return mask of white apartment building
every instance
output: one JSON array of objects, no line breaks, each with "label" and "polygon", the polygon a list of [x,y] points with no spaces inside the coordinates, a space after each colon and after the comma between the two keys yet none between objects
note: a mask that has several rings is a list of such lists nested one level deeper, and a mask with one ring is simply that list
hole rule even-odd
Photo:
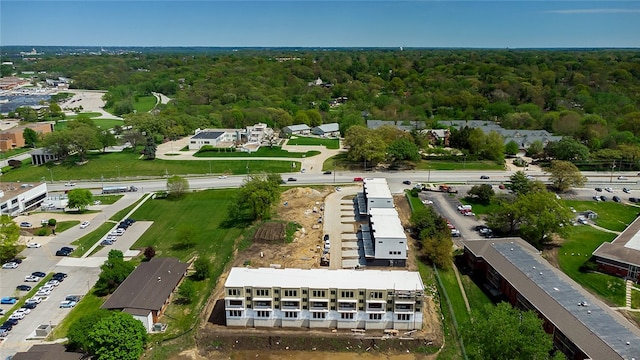
[{"label": "white apartment building", "polygon": [[392,195],[387,182],[385,178],[364,178],[363,183],[364,194],[366,201],[368,214],[372,208],[394,208],[394,204]]},{"label": "white apartment building", "polygon": [[202,146],[209,145],[215,147],[233,147],[238,143],[260,145],[274,134],[273,130],[263,123],[259,123],[251,126],[247,126],[243,129],[195,129],[195,135],[190,138],[189,143],[189,150],[199,150]]},{"label": "white apartment building", "polygon": [[373,241],[374,255],[376,259],[402,260],[403,261],[407,259],[408,241],[397,212],[395,208],[373,208],[369,210],[370,212],[370,227]]},{"label": "white apartment building", "polygon": [[225,283],[225,313],[227,326],[256,327],[268,327],[362,329],[389,329],[408,330],[421,329],[423,320],[422,311],[424,304],[424,286],[418,272],[377,270],[284,269],[264,268],[232,268]]}]

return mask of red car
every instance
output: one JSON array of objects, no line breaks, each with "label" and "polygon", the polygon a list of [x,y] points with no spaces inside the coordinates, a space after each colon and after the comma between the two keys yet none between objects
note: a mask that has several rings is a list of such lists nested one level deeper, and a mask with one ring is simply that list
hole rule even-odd
[{"label": "red car", "polygon": [[363,178],[361,177],[356,177],[352,180],[355,182],[362,182],[363,180]]}]

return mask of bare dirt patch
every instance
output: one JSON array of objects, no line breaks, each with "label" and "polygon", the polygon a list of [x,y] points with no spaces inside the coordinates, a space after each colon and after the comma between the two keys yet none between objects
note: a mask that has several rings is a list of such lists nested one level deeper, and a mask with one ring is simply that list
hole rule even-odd
[{"label": "bare dirt patch", "polygon": [[268,222],[261,225],[256,231],[253,237],[254,242],[266,242],[283,241],[285,238],[285,232],[286,224],[279,222]]}]

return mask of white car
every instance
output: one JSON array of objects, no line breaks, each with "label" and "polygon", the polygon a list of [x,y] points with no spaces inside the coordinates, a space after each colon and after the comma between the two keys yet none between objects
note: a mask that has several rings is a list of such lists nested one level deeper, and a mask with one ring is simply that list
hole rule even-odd
[{"label": "white car", "polygon": [[45,297],[50,295],[51,294],[51,290],[39,290],[35,295],[35,296],[40,297]]},{"label": "white car", "polygon": [[31,310],[32,309],[25,308],[21,308],[17,310],[13,313],[22,313],[26,315],[30,314]]},{"label": "white car", "polygon": [[18,267],[18,263],[13,262],[9,262],[2,265],[2,268],[5,269],[16,269]]},{"label": "white car", "polygon": [[72,182],[69,182],[65,183],[65,186],[68,187],[72,187],[76,185],[76,184]]},{"label": "white car", "polygon": [[42,245],[38,243],[34,243],[32,242],[27,244],[27,248],[40,248],[41,246]]},{"label": "white car", "polygon": [[125,229],[121,228],[119,228],[115,230],[117,236],[120,236],[124,234],[125,233]]},{"label": "white car", "polygon": [[87,228],[90,224],[90,222],[89,221],[85,221],[81,223],[80,228],[83,229]]},{"label": "white car", "polygon": [[422,200],[422,203],[425,205],[433,204],[433,201],[426,199],[427,200]]},{"label": "white car", "polygon": [[54,290],[55,288],[55,286],[47,283],[48,284],[43,285],[39,290],[40,291],[50,291],[50,292]]},{"label": "white car", "polygon": [[39,277],[32,275],[27,275],[29,276],[25,276],[25,282],[38,282],[40,281],[40,277]]},{"label": "white car", "polygon": [[55,280],[52,280],[48,281],[45,285],[45,286],[49,286],[50,285],[55,287],[59,285],[60,284],[59,281]]},{"label": "white car", "polygon": [[26,314],[22,313],[15,312],[8,318],[11,319],[15,319],[20,320],[24,319],[25,315]]},{"label": "white car", "polygon": [[37,303],[37,304],[41,303],[42,299],[39,297],[35,296],[31,298],[26,301],[26,303]]},{"label": "white car", "polygon": [[221,179],[225,179],[228,177],[225,175],[221,175],[217,178]]}]

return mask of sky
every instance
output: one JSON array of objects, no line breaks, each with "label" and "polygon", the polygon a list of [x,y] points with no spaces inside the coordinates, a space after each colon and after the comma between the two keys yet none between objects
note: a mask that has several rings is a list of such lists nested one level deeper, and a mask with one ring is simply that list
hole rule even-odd
[{"label": "sky", "polygon": [[525,1],[474,1],[430,0],[406,1],[359,0],[235,1],[200,0],[196,1],[148,0],[136,1],[88,0],[64,1],[0,0],[0,45],[58,46],[204,46],[229,47],[408,47],[537,48],[640,47],[640,0],[626,1],[557,1],[547,0]]}]

